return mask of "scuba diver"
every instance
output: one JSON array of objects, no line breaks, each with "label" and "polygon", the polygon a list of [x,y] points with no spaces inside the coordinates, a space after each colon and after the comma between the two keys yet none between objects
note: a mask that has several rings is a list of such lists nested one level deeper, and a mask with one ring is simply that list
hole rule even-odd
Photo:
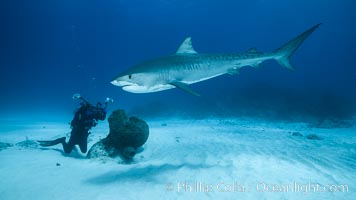
[{"label": "scuba diver", "polygon": [[66,137],[62,137],[55,140],[49,141],[38,141],[41,147],[46,147],[53,146],[61,143],[63,147],[64,152],[68,154],[72,151],[75,145],[79,145],[80,149],[82,153],[87,153],[87,139],[90,133],[90,129],[96,126],[99,120],[105,120],[106,116],[106,109],[108,104],[114,101],[110,98],[106,98],[105,102],[103,103],[98,102],[95,106],[91,104],[86,100],[78,94],[74,94],[73,97],[74,100],[81,100],[80,107],[75,113],[75,115],[71,123],[71,129],[72,129],[70,138],[67,144],[66,141]]}]

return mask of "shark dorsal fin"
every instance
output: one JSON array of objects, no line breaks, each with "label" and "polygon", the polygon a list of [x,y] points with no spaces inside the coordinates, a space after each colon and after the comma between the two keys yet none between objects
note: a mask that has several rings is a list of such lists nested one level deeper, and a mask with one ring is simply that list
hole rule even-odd
[{"label": "shark dorsal fin", "polygon": [[197,53],[194,49],[192,45],[191,38],[192,37],[187,37],[180,46],[177,51],[176,54],[197,54]]}]

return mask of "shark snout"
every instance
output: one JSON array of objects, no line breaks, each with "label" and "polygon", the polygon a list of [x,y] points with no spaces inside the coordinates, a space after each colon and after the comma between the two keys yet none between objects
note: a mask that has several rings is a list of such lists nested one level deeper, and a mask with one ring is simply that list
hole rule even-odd
[{"label": "shark snout", "polygon": [[119,80],[116,79],[116,80],[111,81],[111,85],[112,83],[113,85],[122,87],[125,86],[132,85],[133,83],[127,81]]}]

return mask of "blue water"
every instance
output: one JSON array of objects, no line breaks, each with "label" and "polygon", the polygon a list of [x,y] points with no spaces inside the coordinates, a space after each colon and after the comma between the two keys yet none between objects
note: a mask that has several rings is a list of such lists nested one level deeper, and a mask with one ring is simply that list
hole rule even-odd
[{"label": "blue water", "polygon": [[[142,115],[165,115],[172,116],[183,114],[203,116],[226,115],[271,115],[291,119],[302,116],[310,116],[318,118],[348,118],[356,113],[356,62],[354,58],[356,51],[356,29],[354,25],[356,2],[352,0],[335,1],[329,0],[297,0],[293,1],[277,0],[154,0],[108,0],[104,1],[70,0],[55,1],[41,0],[25,1],[13,0],[0,2],[0,89],[1,93],[0,106],[2,113],[43,113],[47,115],[61,113],[71,113],[78,104],[71,99],[72,93],[80,93],[91,101],[102,101],[108,96],[114,98],[115,102],[109,109],[124,108],[130,112]],[[264,63],[261,69],[244,68],[238,76],[227,75],[192,85],[193,89],[203,95],[199,99],[176,89],[150,94],[134,94],[123,91],[118,87],[111,85],[110,81],[118,74],[133,65],[149,59],[174,53],[185,37],[192,36],[194,48],[199,52],[210,53],[240,52],[256,46],[260,51],[272,51],[312,26],[320,22],[324,23],[305,42],[291,58],[297,69],[295,73],[281,67],[273,61]]]}]

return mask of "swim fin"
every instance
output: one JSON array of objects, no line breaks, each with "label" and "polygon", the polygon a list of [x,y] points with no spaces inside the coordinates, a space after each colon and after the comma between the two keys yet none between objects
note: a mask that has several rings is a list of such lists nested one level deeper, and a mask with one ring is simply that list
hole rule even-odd
[{"label": "swim fin", "polygon": [[59,138],[55,140],[47,141],[36,141],[38,142],[40,146],[45,147],[53,146],[61,143],[65,142],[66,137],[61,137],[63,138]]}]

